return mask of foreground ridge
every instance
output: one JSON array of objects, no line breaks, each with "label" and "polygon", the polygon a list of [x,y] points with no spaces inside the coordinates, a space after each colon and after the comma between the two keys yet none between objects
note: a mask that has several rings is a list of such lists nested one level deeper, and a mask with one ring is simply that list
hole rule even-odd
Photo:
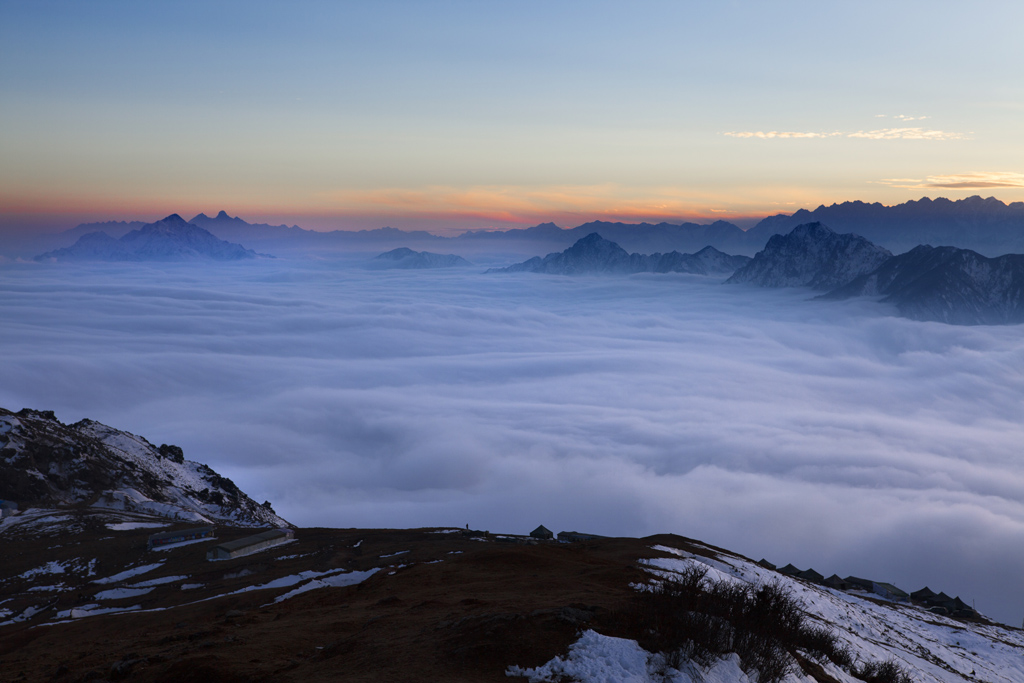
[{"label": "foreground ridge", "polygon": [[[287,522],[273,512],[269,503],[257,504],[229,479],[218,474],[206,465],[185,459],[181,448],[171,445],[154,446],[144,438],[87,419],[71,425],[62,424],[51,411],[21,410],[17,414],[0,407],[0,499],[14,502],[22,509],[50,509],[76,507],[140,513],[168,519],[204,523],[227,523],[237,526],[288,526]],[[30,524],[30,515],[22,514],[5,521],[10,525]]]}]

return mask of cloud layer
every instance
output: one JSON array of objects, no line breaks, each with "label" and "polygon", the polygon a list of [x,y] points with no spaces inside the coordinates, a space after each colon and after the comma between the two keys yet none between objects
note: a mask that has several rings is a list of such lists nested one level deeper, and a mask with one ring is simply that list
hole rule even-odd
[{"label": "cloud layer", "polygon": [[462,525],[521,533],[538,525],[613,535],[675,532],[776,562],[891,581],[911,591],[925,585],[959,595],[995,617],[1018,624],[1024,605],[1018,570],[1024,563],[1024,347],[1019,328],[956,327],[902,320],[874,302],[818,303],[799,290],[767,291],[723,285],[697,277],[663,275],[600,279],[431,272],[367,272],[335,263],[233,264],[213,273],[186,266],[57,267],[9,264],[0,280],[0,406],[54,409],[64,422],[89,417],[185,449],[186,457],[205,461],[298,525],[355,526]]}]

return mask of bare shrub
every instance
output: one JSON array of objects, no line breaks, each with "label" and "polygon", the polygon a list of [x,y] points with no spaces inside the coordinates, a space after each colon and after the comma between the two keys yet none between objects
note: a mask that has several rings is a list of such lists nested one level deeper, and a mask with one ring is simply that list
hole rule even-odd
[{"label": "bare shrub", "polygon": [[[738,653],[744,672],[757,671],[760,683],[776,683],[798,669],[794,654],[798,651],[820,662],[828,660],[858,676],[850,650],[842,644],[829,627],[808,622],[803,603],[779,580],[756,585],[735,581],[713,581],[708,578],[708,568],[698,565],[693,565],[669,579],[647,587],[636,595],[635,616],[640,644],[648,650],[664,653],[670,665],[679,668],[684,661],[691,660],[706,666],[728,653]],[[878,677],[892,675],[892,667],[896,666],[897,675],[905,675],[895,662],[863,666],[870,683],[908,683],[910,679]]]},{"label": "bare shrub", "polygon": [[852,674],[868,683],[914,683],[907,671],[894,659],[890,659],[883,662],[869,662],[851,671]]}]

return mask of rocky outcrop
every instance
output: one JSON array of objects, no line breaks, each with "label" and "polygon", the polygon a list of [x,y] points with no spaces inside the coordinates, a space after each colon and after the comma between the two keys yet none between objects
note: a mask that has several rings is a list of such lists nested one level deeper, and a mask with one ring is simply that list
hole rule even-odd
[{"label": "rocky outcrop", "polygon": [[855,296],[881,296],[884,302],[895,304],[902,315],[908,318],[957,324],[1009,324],[1024,323],[1024,254],[1011,254],[989,259],[971,250],[924,245],[890,259],[874,270],[821,297],[827,299],[843,299]]},{"label": "rocky outcrop", "polygon": [[829,290],[846,284],[859,276],[870,272],[893,256],[889,251],[853,234],[838,234],[818,222],[797,226],[788,235],[774,235],[762,251],[729,278],[728,283],[748,283],[764,287],[791,287],[804,286],[820,290]]},{"label": "rocky outcrop", "polygon": [[49,411],[22,410],[16,413],[0,408],[0,499],[14,501],[21,507],[54,507],[76,505],[144,513],[168,518],[209,523],[221,522],[237,526],[281,526],[289,524],[273,512],[269,504],[257,504],[229,479],[220,475],[204,464],[185,459],[181,448],[171,445],[155,446],[143,438],[88,419],[66,426]]}]

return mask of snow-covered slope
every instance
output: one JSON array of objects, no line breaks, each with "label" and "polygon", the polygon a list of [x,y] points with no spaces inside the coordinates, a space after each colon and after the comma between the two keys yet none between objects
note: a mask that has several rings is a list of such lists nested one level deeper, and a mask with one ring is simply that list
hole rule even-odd
[{"label": "snow-covered slope", "polygon": [[[1024,680],[1024,631],[995,625],[984,620],[960,620],[937,615],[910,604],[885,601],[867,593],[835,590],[778,573],[738,556],[704,545],[699,554],[661,545],[651,548],[662,556],[642,561],[653,581],[670,579],[695,566],[706,568],[708,580],[760,584],[779,580],[803,605],[807,618],[831,629],[850,650],[856,663],[895,661],[915,683],[1019,683]],[[646,683],[747,683],[751,679],[740,670],[734,654],[704,669],[690,661],[679,670],[669,668],[661,655],[642,651],[634,640],[609,637],[587,631],[567,654],[534,669],[511,667],[508,675],[525,677],[532,681],[557,681],[568,675],[571,680]],[[788,683],[810,683],[821,680],[856,683],[862,680],[826,660],[821,666],[828,679],[815,678],[807,673],[794,673],[784,679]]]},{"label": "snow-covered slope", "polygon": [[141,437],[87,419],[69,426],[58,421],[52,412],[25,410],[16,413],[0,408],[0,499],[14,501],[22,509],[29,507],[43,508],[76,505],[144,513],[174,519],[210,523],[220,522],[238,526],[287,526],[287,522],[273,513],[268,503],[258,504],[237,488],[231,480],[220,476],[206,465],[185,459],[180,448],[164,445],[157,447]]}]

